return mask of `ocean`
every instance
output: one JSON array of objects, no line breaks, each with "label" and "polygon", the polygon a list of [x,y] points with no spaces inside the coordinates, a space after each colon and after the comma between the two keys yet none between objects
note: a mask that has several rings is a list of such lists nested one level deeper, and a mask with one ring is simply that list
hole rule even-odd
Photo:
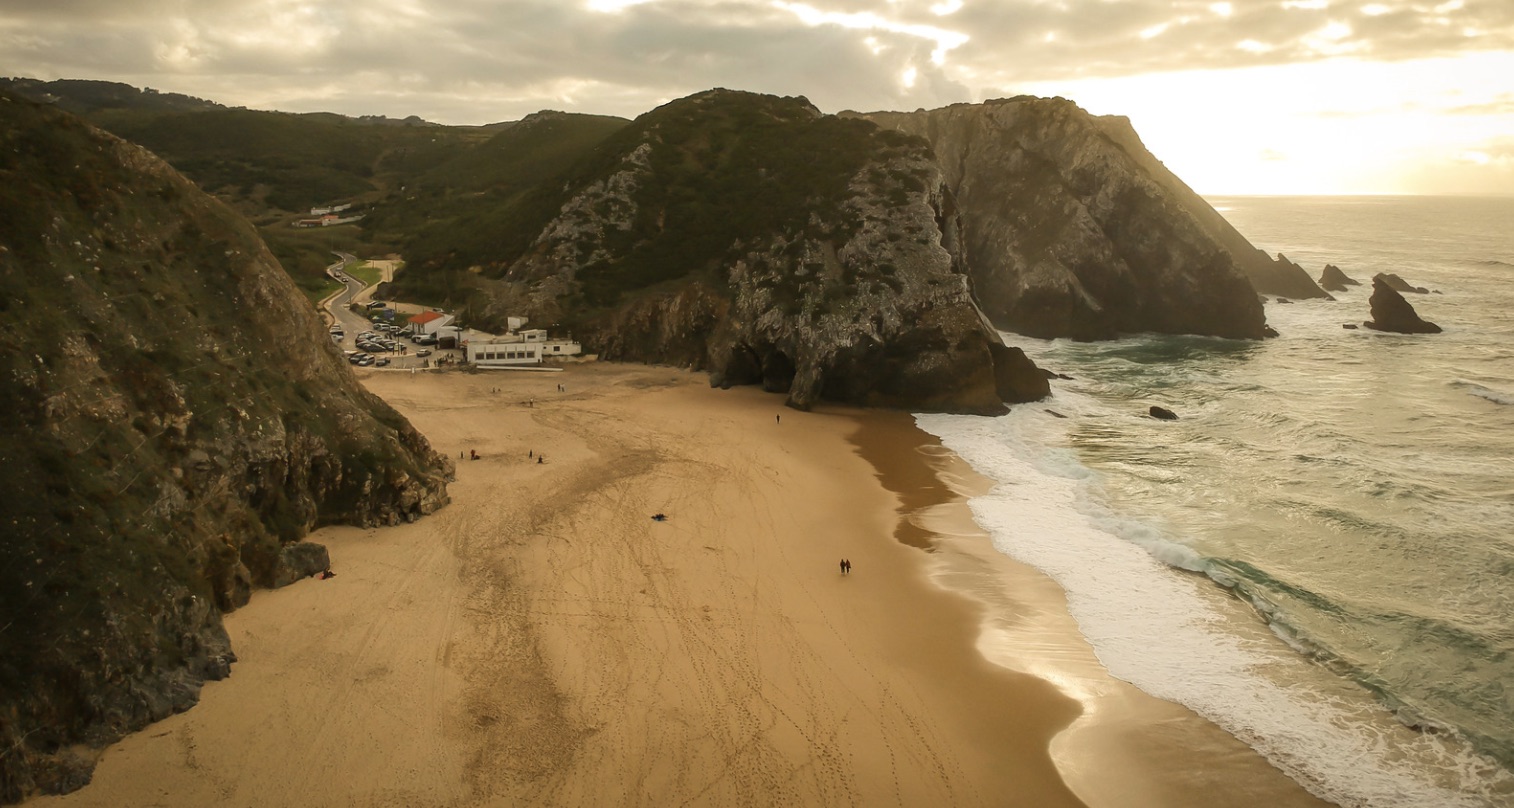
[{"label": "ocean", "polygon": [[[1380,197],[1225,197],[1209,201],[1261,250],[1284,253],[1316,278],[1328,262],[1363,284],[1328,301],[1268,302],[1267,318],[1281,336],[1261,342],[1144,335],[1097,344],[1005,337],[1045,368],[1072,378],[1053,382],[1053,397],[998,418],[921,414],[916,421],[997,486],[969,504],[997,550],[1049,573],[1067,593],[1071,612],[1106,668],[1149,693],[1190,707],[1248,743],[1317,796],[1348,806],[1514,806],[1514,198]],[[1342,328],[1368,319],[1372,276],[1387,271],[1434,293],[1405,295],[1421,316],[1442,326],[1443,334],[1406,336]],[[1172,409],[1180,419],[1164,422],[1146,415],[1151,404]]]}]

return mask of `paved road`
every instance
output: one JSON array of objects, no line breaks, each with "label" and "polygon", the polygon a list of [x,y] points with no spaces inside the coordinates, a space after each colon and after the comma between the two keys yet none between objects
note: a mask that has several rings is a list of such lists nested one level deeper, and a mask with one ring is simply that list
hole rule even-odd
[{"label": "paved road", "polygon": [[[362,281],[346,273],[345,268],[350,264],[360,263],[360,259],[348,253],[336,252],[340,260],[327,267],[327,274],[345,285],[343,291],[327,301],[327,309],[333,321],[342,325],[345,331],[345,338],[338,344],[345,351],[356,350],[354,343],[357,334],[372,329],[373,323],[362,315],[352,312],[348,306],[356,296],[367,288]],[[401,368],[420,367],[434,363],[444,356],[450,355],[461,360],[461,351],[442,351],[434,349],[428,360],[413,355],[423,346],[417,346],[405,339],[396,339],[407,347],[408,354],[391,353],[375,354],[376,357],[388,357],[391,361],[390,367]]]}]

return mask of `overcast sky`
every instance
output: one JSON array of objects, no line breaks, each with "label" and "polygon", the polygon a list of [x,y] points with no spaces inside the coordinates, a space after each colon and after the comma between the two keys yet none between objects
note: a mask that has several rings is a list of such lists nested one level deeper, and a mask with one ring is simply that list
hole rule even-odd
[{"label": "overcast sky", "polygon": [[664,102],[714,86],[807,97],[824,111],[927,108],[1025,93],[1067,96],[1095,113],[1128,115],[1152,151],[1202,193],[1514,193],[1514,0],[682,0],[4,0],[0,5],[0,75],[106,79],[252,108],[422,117],[442,123],[471,124],[511,120],[544,108],[634,117]]}]

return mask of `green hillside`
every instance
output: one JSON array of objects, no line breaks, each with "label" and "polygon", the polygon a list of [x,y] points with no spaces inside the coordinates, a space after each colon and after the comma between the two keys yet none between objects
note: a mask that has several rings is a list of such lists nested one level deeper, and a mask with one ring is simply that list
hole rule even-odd
[{"label": "green hillside", "polygon": [[[417,118],[349,117],[327,113],[295,114],[229,108],[187,96],[144,90],[113,82],[0,79],[1,86],[81,115],[111,133],[149,148],[207,191],[223,199],[257,224],[262,238],[307,295],[315,299],[332,287],[324,273],[335,249],[362,255],[418,252],[430,263],[467,268],[519,243],[525,230],[516,220],[516,208],[538,206],[528,195],[546,180],[559,175],[602,140],[628,123],[621,118],[548,112],[534,114],[521,121],[481,127],[439,126]],[[312,207],[350,201],[365,217],[361,224],[303,230],[292,225]],[[445,286],[434,279],[415,279],[418,293]]]}]

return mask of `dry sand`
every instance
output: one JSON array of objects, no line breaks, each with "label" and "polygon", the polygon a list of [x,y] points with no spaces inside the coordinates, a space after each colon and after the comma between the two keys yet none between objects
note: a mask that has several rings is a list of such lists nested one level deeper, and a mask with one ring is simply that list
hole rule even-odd
[{"label": "dry sand", "polygon": [[704,805],[1311,805],[1314,800],[1244,746],[1182,708],[1147,697],[1101,671],[1048,579],[993,552],[960,503],[981,481],[901,414],[786,411],[778,397],[750,389],[710,390],[704,376],[671,369],[584,364],[560,373],[367,373],[366,384],[412,420],[443,453],[480,452],[481,461],[459,460],[451,506],[415,524],[378,530],[326,529],[312,538],[329,546],[337,576],[262,593],[226,620],[239,660],[229,680],[205,686],[200,706],[129,737],[104,754],[92,785],[68,797],[36,800],[37,805],[177,806]]}]

